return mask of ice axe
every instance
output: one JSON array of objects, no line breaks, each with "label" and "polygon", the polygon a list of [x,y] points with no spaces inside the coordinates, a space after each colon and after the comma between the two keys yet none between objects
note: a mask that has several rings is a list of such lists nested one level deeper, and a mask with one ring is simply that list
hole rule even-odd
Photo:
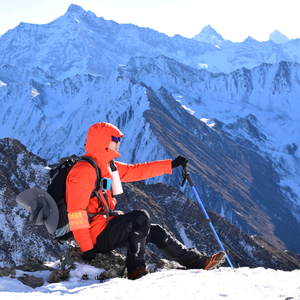
[{"label": "ice axe", "polygon": [[206,218],[222,250],[223,251],[225,252],[226,258],[229,264],[232,268],[234,268],[223,246],[220,240],[210,219],[202,202],[196,190],[193,182],[188,171],[187,170],[187,164],[183,165],[181,165],[181,166],[183,170],[182,177],[183,175],[183,181],[181,185],[183,187],[184,184],[187,179],[199,203]]}]

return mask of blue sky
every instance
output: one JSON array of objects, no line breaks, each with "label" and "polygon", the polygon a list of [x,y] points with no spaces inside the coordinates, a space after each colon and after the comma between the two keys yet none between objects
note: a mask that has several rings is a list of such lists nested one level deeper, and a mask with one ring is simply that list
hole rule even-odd
[{"label": "blue sky", "polygon": [[205,25],[210,25],[226,39],[236,42],[243,41],[249,36],[259,41],[266,41],[274,30],[278,30],[289,38],[300,38],[300,30],[298,12],[299,0],[202,0],[150,0],[146,1],[140,0],[51,0],[0,0],[0,35],[15,27],[21,22],[40,24],[45,24],[64,14],[71,3],[79,5],[85,10],[94,12],[98,17],[102,17],[107,20],[113,20],[119,23],[131,23],[143,27],[148,27],[171,36],[178,34],[191,38],[200,32]]}]

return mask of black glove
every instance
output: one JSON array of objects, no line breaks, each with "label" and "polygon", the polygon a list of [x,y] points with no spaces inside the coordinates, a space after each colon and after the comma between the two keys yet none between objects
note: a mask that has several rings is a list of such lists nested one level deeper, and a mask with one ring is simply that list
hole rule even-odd
[{"label": "black glove", "polygon": [[179,156],[173,160],[172,163],[172,169],[180,166],[187,166],[185,165],[189,162],[188,161],[185,157],[181,156]]},{"label": "black glove", "polygon": [[83,252],[82,259],[85,260],[90,261],[94,259],[96,255],[94,249],[90,249],[92,250],[89,250],[85,252]]}]

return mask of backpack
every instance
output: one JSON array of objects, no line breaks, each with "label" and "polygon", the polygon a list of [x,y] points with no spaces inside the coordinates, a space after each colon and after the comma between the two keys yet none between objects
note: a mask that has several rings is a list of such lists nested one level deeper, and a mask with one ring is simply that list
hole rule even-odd
[{"label": "backpack", "polygon": [[[96,172],[97,176],[94,189],[91,193],[90,198],[97,196],[99,203],[100,212],[96,214],[88,214],[90,223],[93,217],[98,214],[107,214],[107,220],[109,221],[110,210],[107,197],[105,190],[110,189],[110,185],[109,181],[105,177],[105,185],[102,179],[100,170],[96,162],[92,158],[85,156],[80,157],[82,158],[70,158],[64,161],[58,166],[50,170],[50,177],[48,181],[47,191],[52,197],[56,203],[58,210],[59,215],[57,228],[53,234],[54,240],[63,241],[69,240],[73,238],[73,234],[70,230],[67,209],[67,205],[65,199],[66,181],[68,174],[74,165],[79,161],[85,161],[91,164],[94,168]],[[107,203],[103,203],[98,191],[100,187]]]}]

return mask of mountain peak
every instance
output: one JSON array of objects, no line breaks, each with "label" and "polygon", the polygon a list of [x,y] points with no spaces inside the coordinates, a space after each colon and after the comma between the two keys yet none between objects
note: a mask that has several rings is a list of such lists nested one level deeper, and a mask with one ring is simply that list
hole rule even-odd
[{"label": "mountain peak", "polygon": [[68,9],[66,13],[67,16],[71,16],[77,18],[75,19],[79,18],[79,19],[84,16],[85,16],[86,12],[81,6],[73,4],[71,4],[68,8]]},{"label": "mountain peak", "polygon": [[270,34],[269,39],[270,41],[271,39],[274,43],[279,44],[285,43],[289,41],[289,39],[283,34],[276,30],[275,30]]},{"label": "mountain peak", "polygon": [[68,8],[67,12],[71,12],[70,13],[74,12],[78,12],[81,13],[86,11],[80,6],[75,4],[71,4]]},{"label": "mountain peak", "polygon": [[202,30],[201,33],[208,33],[209,34],[213,33],[214,34],[218,34],[215,29],[214,29],[209,25],[205,26]]},{"label": "mountain peak", "polygon": [[195,40],[211,44],[218,47],[229,41],[223,39],[223,37],[219,34],[217,33],[215,29],[214,29],[209,25],[208,25],[204,27],[201,32],[193,37]]},{"label": "mountain peak", "polygon": [[258,42],[258,41],[250,36],[248,36],[244,41],[245,43],[249,43],[250,41],[250,43],[254,42]]}]

